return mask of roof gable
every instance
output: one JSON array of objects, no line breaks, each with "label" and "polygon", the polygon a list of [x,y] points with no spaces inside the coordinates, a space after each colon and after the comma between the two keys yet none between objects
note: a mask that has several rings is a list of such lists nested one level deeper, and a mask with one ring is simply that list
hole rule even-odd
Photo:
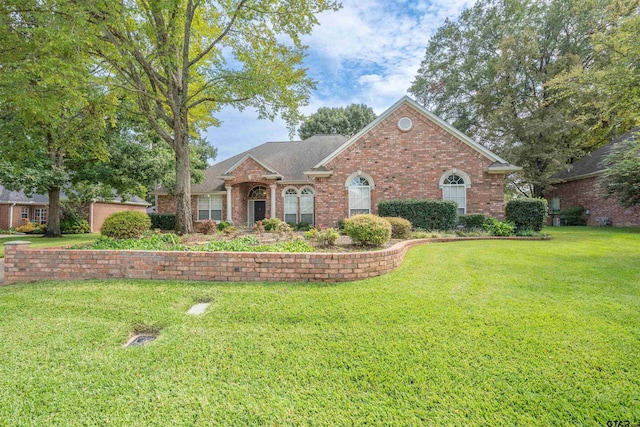
[{"label": "roof gable", "polygon": [[404,96],[372,122],[360,131],[346,141],[334,151],[314,166],[313,169],[320,169],[337,157],[362,137],[372,130],[373,128],[388,117],[402,106],[407,105],[447,132],[451,134],[473,149],[494,162],[501,164],[511,166],[508,171],[520,170],[520,168],[511,165],[505,160],[470,138],[437,116],[430,112],[413,100],[407,96]]},{"label": "roof gable", "polygon": [[233,172],[235,170],[246,161],[250,159],[254,161],[268,173],[271,174],[279,174],[276,170],[258,159],[252,154],[246,154],[237,162],[231,167],[221,175],[231,175]]}]

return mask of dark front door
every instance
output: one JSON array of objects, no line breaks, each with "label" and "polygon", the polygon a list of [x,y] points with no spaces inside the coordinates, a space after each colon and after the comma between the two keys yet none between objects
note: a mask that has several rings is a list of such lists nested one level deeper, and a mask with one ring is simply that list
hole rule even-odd
[{"label": "dark front door", "polygon": [[254,221],[257,221],[265,219],[266,213],[266,201],[262,200],[264,201],[254,201]]}]

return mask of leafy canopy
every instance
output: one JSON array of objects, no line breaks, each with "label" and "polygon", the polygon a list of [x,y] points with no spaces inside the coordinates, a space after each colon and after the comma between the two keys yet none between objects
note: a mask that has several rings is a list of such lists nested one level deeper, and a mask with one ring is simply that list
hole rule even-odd
[{"label": "leafy canopy", "polygon": [[371,122],[377,118],[372,108],[363,104],[352,104],[346,107],[339,107],[333,108],[323,107],[318,109],[317,112],[305,119],[298,131],[299,136],[303,140],[317,134],[340,134],[349,137],[355,134]]},{"label": "leafy canopy", "polygon": [[629,207],[640,204],[640,127],[632,137],[621,143],[619,147],[605,159],[605,172],[599,181],[599,186],[601,191],[606,198],[615,197],[620,205],[625,207]]},{"label": "leafy canopy", "polygon": [[464,11],[457,21],[447,21],[430,40],[418,74],[409,90],[419,101],[459,129],[471,135],[516,165],[523,167],[523,179],[528,185],[527,193],[540,197],[549,183],[549,178],[577,156],[594,149],[584,138],[584,127],[574,119],[576,107],[571,99],[556,97],[549,85],[553,78],[576,66],[589,67],[593,61],[594,49],[590,35],[616,24],[617,20],[634,12],[637,1],[600,0],[596,1],[566,0],[543,2],[532,0],[481,0],[473,7]]}]

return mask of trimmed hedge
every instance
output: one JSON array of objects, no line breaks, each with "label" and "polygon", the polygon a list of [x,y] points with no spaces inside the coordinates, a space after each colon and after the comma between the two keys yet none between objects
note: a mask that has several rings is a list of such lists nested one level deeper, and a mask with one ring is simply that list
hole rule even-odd
[{"label": "trimmed hedge", "polygon": [[176,226],[176,221],[175,214],[148,214],[151,221],[151,229],[170,230],[175,230]]},{"label": "trimmed hedge", "polygon": [[462,215],[458,218],[458,222],[467,230],[476,229],[482,229],[487,219],[483,214],[468,214],[466,215]]},{"label": "trimmed hedge", "polygon": [[457,204],[453,201],[429,200],[419,200],[410,199],[406,200],[389,200],[378,203],[378,215],[385,217],[400,217],[409,220],[413,227],[428,230],[445,230],[454,228],[456,222],[457,210]]},{"label": "trimmed hedge", "polygon": [[529,230],[540,231],[544,226],[548,208],[547,200],[543,199],[526,198],[524,199],[514,199],[507,202],[505,210],[507,221],[511,221],[515,226],[515,231]]},{"label": "trimmed hedge", "polygon": [[387,220],[376,215],[368,214],[360,214],[344,220],[345,233],[353,240],[354,244],[364,246],[379,247],[385,244],[391,238],[391,225]]},{"label": "trimmed hedge", "polygon": [[138,238],[150,229],[151,223],[149,216],[145,213],[134,211],[121,211],[109,215],[105,220],[100,230],[101,234],[105,236],[117,239]]},{"label": "trimmed hedge", "polygon": [[391,238],[398,239],[408,239],[411,235],[412,227],[411,223],[407,220],[403,218],[395,217],[384,217],[390,224],[392,228],[391,234]]}]

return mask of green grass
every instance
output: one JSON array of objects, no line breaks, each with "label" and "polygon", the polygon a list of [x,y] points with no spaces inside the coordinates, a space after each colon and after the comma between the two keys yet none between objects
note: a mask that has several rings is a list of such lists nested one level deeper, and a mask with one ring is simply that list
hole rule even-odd
[{"label": "green grass", "polygon": [[[546,426],[603,426],[610,420],[640,421],[640,230],[601,228],[548,229],[554,241],[477,241],[427,245],[412,249],[399,269],[376,279],[334,285],[302,284],[239,284],[130,281],[41,282],[0,288],[0,425],[235,426],[249,425]],[[121,348],[131,331],[142,326],[161,328],[160,337],[142,348]],[[184,314],[193,303],[205,300],[213,302],[204,316],[191,317]]]},{"label": "green grass", "polygon": [[45,238],[39,235],[33,236],[18,235],[4,238],[0,238],[0,258],[4,258],[4,243],[11,241],[27,241],[31,242],[30,247],[36,248],[40,248],[60,246],[67,246],[95,241],[100,235],[99,233],[92,233],[90,234],[83,234],[65,235],[59,238]]}]

